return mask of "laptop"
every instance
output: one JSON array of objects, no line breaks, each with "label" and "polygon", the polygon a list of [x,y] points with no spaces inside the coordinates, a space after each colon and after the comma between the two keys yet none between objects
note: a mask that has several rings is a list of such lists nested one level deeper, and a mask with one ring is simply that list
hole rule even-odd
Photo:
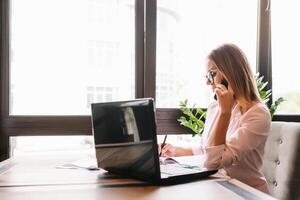
[{"label": "laptop", "polygon": [[160,184],[185,181],[196,178],[204,178],[217,172],[215,169],[208,169],[197,166],[191,166],[175,162],[168,164],[161,164],[159,157],[157,141],[154,100],[151,98],[138,99],[126,101],[122,101],[99,103],[94,103],[91,105],[92,115],[92,126],[98,167],[103,169],[109,172],[117,174],[125,177],[134,178],[153,183]]}]

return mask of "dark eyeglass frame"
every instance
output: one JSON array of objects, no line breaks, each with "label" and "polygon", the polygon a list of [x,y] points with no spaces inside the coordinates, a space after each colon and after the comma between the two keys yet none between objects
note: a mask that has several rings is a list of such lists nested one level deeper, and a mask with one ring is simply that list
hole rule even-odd
[{"label": "dark eyeglass frame", "polygon": [[209,80],[210,83],[213,84],[214,84],[214,78],[216,77],[217,73],[216,71],[210,70],[212,71],[208,71],[207,75],[205,75],[205,77],[208,81]]}]

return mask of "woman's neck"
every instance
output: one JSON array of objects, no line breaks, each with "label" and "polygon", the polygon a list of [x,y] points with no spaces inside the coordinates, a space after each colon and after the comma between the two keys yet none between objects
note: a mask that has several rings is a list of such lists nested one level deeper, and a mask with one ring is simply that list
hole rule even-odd
[{"label": "woman's neck", "polygon": [[242,114],[246,113],[251,107],[257,103],[257,101],[248,101],[245,99],[237,99],[236,102],[237,100],[237,105],[239,106],[241,113]]}]

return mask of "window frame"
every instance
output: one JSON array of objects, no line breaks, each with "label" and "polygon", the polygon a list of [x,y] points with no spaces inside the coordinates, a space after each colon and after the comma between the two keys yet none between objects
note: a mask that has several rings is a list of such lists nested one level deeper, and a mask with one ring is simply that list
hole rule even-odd
[{"label": "window frame", "polygon": [[[271,0],[259,0],[259,4],[258,9],[259,12],[258,17],[258,29],[257,52],[257,70],[261,76],[264,76],[264,82],[268,82],[267,89],[272,89],[272,55],[271,32]],[[275,121],[298,122],[300,122],[300,115],[287,115],[281,114],[279,115],[275,113],[272,120]],[[273,95],[271,95],[268,104],[269,107],[273,101]]]},{"label": "window frame", "polygon": [[[9,115],[9,79],[10,75],[9,62],[10,57],[9,52],[9,32],[10,0],[0,0],[1,12],[1,35],[0,42],[1,46],[0,59],[1,66],[0,67],[1,78],[0,83],[0,90],[1,111],[0,115],[1,133],[9,136],[13,136],[56,135],[88,135],[92,134],[91,121],[91,116],[82,116],[78,115],[68,116],[20,116],[16,115],[12,116]],[[136,13],[135,20],[139,22],[135,26],[136,35],[141,31],[140,27],[143,26],[144,17],[143,15],[144,9],[139,9],[144,6],[143,0],[135,0],[135,9]],[[139,81],[144,78],[140,76],[143,71],[141,68],[140,61],[136,65],[136,81]],[[141,96],[143,89],[143,85],[137,85],[136,90],[136,96]],[[144,48],[138,43],[141,41],[136,41],[136,52],[139,53],[138,49]]]},{"label": "window frame", "polygon": [[[88,135],[92,134],[91,121],[91,116],[9,116],[9,79],[10,75],[9,68],[9,12],[10,8],[9,4],[10,0],[0,0],[1,4],[1,33],[0,44],[1,48],[0,57],[0,73],[1,79],[0,96],[1,106],[0,121],[1,125],[0,130],[0,134],[4,134],[9,136],[58,135]],[[135,0],[135,50],[136,54],[135,61],[135,94],[136,98],[153,97],[155,100],[156,76],[156,44],[157,0]],[[270,0],[258,0],[258,16],[257,20],[258,24],[257,43],[257,69],[260,74],[264,76],[264,81],[269,81],[268,89],[272,89],[271,40],[270,7]],[[191,131],[179,125],[177,119],[181,114],[180,110],[175,108],[156,108],[157,134],[182,134],[191,133]],[[300,121],[300,115],[275,115],[273,120],[278,121]]]}]

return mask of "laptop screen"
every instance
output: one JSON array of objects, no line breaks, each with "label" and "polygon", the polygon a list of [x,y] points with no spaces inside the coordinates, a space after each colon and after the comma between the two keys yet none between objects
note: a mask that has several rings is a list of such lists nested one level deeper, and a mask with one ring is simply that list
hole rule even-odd
[{"label": "laptop screen", "polygon": [[92,104],[92,116],[93,132],[96,149],[96,154],[99,167],[111,172],[121,174],[126,176],[140,178],[149,181],[155,181],[160,178],[156,136],[156,127],[153,100],[149,98],[147,99],[139,99],[130,101],[99,103]]}]

